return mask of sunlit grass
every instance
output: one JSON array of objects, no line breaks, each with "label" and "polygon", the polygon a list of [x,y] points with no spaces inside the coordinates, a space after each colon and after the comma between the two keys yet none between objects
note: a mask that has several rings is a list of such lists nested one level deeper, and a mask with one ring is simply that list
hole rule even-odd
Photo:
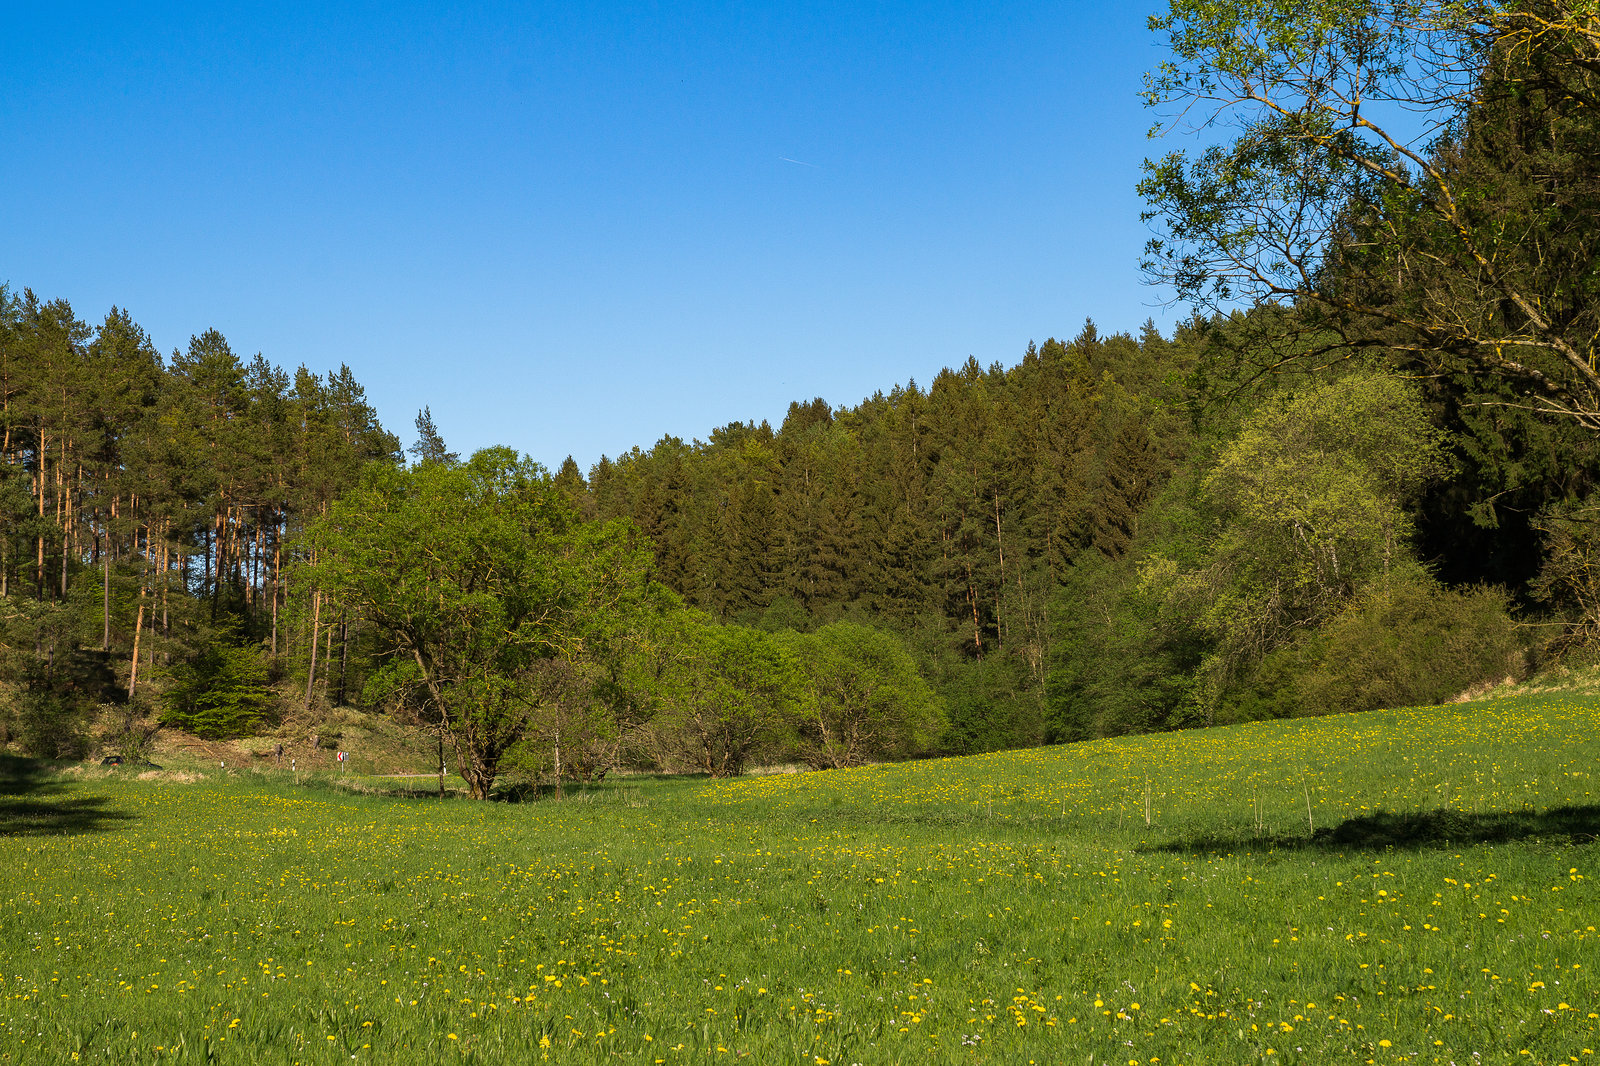
[{"label": "sunlit grass", "polygon": [[1600,700],[1549,694],[1422,710],[1305,720],[848,771],[725,781],[626,780],[555,803],[491,804],[355,795],[244,774],[185,783],[121,776],[75,782],[69,795],[97,796],[131,819],[73,835],[0,837],[0,1062],[539,1062],[1057,1062],[1590,1061],[1600,1039],[1600,903],[1592,886],[1600,819],[1594,780]]}]

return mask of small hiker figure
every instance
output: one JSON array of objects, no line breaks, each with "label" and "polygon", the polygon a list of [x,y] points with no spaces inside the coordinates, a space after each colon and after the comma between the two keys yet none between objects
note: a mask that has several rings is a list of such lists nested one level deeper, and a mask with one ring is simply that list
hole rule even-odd
[{"label": "small hiker figure", "polygon": [[281,768],[281,762],[284,751],[284,745],[280,742],[276,745],[275,754],[275,765]]}]

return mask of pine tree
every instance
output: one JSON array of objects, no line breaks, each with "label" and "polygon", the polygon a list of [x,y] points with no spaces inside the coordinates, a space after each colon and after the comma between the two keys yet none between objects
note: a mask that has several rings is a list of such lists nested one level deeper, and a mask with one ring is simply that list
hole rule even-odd
[{"label": "pine tree", "polygon": [[418,413],[414,423],[417,434],[417,440],[407,451],[418,463],[433,462],[452,464],[459,462],[460,457],[458,453],[448,450],[444,440],[433,421],[430,408],[426,405]]}]

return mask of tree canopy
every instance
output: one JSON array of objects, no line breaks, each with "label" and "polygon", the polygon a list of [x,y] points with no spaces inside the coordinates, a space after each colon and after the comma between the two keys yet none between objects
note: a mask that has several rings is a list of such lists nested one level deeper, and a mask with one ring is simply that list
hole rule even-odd
[{"label": "tree canopy", "polygon": [[1314,0],[1310,2],[1174,0],[1152,26],[1167,36],[1172,54],[1148,79],[1145,98],[1159,113],[1158,133],[1195,129],[1221,140],[1192,155],[1181,149],[1149,163],[1141,187],[1157,230],[1145,260],[1149,274],[1201,308],[1218,309],[1270,300],[1292,303],[1311,343],[1290,345],[1297,358],[1329,357],[1358,348],[1381,348],[1434,373],[1480,379],[1479,392],[1500,384],[1509,395],[1474,398],[1475,403],[1514,404],[1600,430],[1600,378],[1591,356],[1600,330],[1593,268],[1600,242],[1591,223],[1600,188],[1595,101],[1600,98],[1600,40],[1589,6],[1569,0]]},{"label": "tree canopy", "polygon": [[309,580],[362,613],[393,646],[390,679],[409,679],[422,686],[475,797],[487,798],[506,752],[526,737],[542,702],[535,670],[546,660],[577,661],[592,653],[618,617],[645,608],[649,595],[650,554],[627,522],[587,523],[571,513],[542,467],[503,448],[481,450],[464,463],[423,462],[415,468],[375,467],[307,533],[313,561]]}]

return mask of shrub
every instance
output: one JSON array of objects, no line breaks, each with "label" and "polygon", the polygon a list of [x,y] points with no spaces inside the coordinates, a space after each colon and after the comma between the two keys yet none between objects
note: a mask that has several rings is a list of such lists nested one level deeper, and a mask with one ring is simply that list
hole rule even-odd
[{"label": "shrub", "polygon": [[1502,678],[1520,671],[1521,646],[1502,591],[1485,587],[1449,589],[1425,578],[1397,581],[1392,588],[1363,596],[1339,615],[1311,642],[1315,668],[1302,675],[1297,686],[1302,713],[1327,713],[1440,703],[1480,682]]},{"label": "shrub", "polygon": [[87,742],[84,729],[87,714],[85,706],[70,695],[44,689],[25,689],[20,697],[17,722],[20,745],[26,753],[35,757],[51,759],[80,759],[87,753]]},{"label": "shrub", "polygon": [[162,722],[209,739],[250,735],[274,723],[277,698],[268,685],[268,668],[257,648],[217,642],[208,646],[193,660],[174,669],[174,685],[168,690]]},{"label": "shrub", "polygon": [[1308,638],[1268,655],[1248,682],[1223,696],[1225,719],[1238,721],[1437,704],[1485,680],[1496,680],[1521,669],[1521,647],[1503,592],[1489,588],[1448,589],[1421,573],[1399,577],[1352,600],[1346,608]]}]

